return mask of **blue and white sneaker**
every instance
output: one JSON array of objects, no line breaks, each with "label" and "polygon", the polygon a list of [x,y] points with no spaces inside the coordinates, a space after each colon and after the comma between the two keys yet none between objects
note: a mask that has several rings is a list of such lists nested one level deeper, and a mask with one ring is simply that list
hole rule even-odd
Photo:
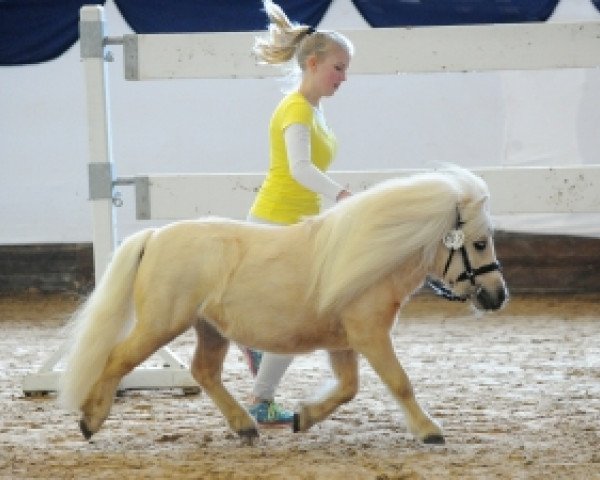
[{"label": "blue and white sneaker", "polygon": [[242,352],[244,355],[248,364],[250,370],[253,376],[256,376],[261,362],[263,353],[260,351],[254,350],[250,348],[246,347],[240,347]]},{"label": "blue and white sneaker", "polygon": [[248,412],[254,417],[258,424],[265,426],[286,425],[293,423],[294,416],[293,412],[284,409],[273,401],[261,401],[249,407]]}]

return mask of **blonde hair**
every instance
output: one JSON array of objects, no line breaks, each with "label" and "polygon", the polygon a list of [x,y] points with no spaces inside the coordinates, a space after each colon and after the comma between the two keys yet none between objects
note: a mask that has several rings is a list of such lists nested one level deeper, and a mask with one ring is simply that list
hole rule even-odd
[{"label": "blonde hair", "polygon": [[308,25],[301,25],[291,21],[280,7],[270,0],[263,0],[264,9],[269,19],[268,37],[256,38],[253,51],[259,62],[264,64],[281,65],[286,64],[295,58],[300,71],[304,71],[307,58],[314,54],[320,61],[330,50],[331,46],[335,45],[346,50],[351,57],[354,49],[350,40],[340,33],[333,31],[316,31]]}]

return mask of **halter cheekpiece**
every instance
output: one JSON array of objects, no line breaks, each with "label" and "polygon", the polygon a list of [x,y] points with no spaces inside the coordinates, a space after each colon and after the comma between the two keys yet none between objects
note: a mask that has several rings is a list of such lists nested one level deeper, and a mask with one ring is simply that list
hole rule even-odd
[{"label": "halter cheekpiece", "polygon": [[[446,233],[442,240],[445,247],[449,249],[449,255],[445,265],[442,277],[445,277],[452,261],[455,251],[460,251],[462,257],[465,270],[457,277],[456,282],[468,280],[475,286],[475,277],[497,270],[501,271],[501,266],[498,260],[473,270],[465,246],[465,236],[462,227],[465,223],[460,219],[460,214],[457,210],[457,219],[455,228]],[[427,283],[437,295],[451,301],[467,301],[468,295],[455,295],[441,280],[428,279]]]}]

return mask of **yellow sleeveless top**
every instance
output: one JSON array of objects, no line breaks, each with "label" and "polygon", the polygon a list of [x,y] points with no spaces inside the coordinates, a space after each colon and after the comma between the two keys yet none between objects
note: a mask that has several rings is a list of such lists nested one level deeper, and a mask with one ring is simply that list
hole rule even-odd
[{"label": "yellow sleeveless top", "polygon": [[324,173],[330,165],[337,149],[337,142],[334,134],[319,122],[315,116],[313,108],[303,95],[298,92],[294,92],[284,97],[275,110],[271,119],[269,129],[270,151],[270,164],[268,172],[250,210],[251,215],[261,219],[276,223],[291,224],[298,222],[304,217],[317,214],[320,210],[320,196],[316,193],[299,184],[291,175],[284,137],[284,129],[293,123],[305,124],[310,129],[311,155],[311,162]]}]

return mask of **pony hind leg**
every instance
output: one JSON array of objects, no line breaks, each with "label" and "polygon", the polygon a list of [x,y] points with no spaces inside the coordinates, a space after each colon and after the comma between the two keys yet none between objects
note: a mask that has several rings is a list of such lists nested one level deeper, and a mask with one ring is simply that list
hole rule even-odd
[{"label": "pony hind leg", "polygon": [[192,360],[191,371],[193,376],[226,418],[231,429],[241,437],[244,443],[251,445],[258,434],[256,423],[246,410],[240,405],[224,386],[222,380],[222,366],[229,347],[229,340],[224,337],[211,325],[204,320],[200,320],[195,327],[197,335],[197,346]]},{"label": "pony hind leg", "polygon": [[114,347],[109,356],[103,371],[98,380],[92,388],[81,408],[82,416],[79,425],[82,433],[87,440],[98,431],[108,416],[114,400],[116,392],[122,378],[158,350],[184,331],[187,327],[182,326],[176,330],[169,329],[166,325],[161,329],[157,329],[159,322],[140,321],[139,319],[145,320],[144,316],[140,316],[133,329],[125,339]]},{"label": "pony hind leg", "polygon": [[359,384],[358,365],[358,357],[356,352],[352,350],[346,350],[342,351],[329,351],[329,357],[331,366],[334,374],[337,380],[336,384],[327,392],[323,398],[315,402],[302,404],[300,411],[294,415],[294,432],[304,431],[308,430],[311,426],[323,420],[342,404],[348,402],[353,399],[358,391]]}]

